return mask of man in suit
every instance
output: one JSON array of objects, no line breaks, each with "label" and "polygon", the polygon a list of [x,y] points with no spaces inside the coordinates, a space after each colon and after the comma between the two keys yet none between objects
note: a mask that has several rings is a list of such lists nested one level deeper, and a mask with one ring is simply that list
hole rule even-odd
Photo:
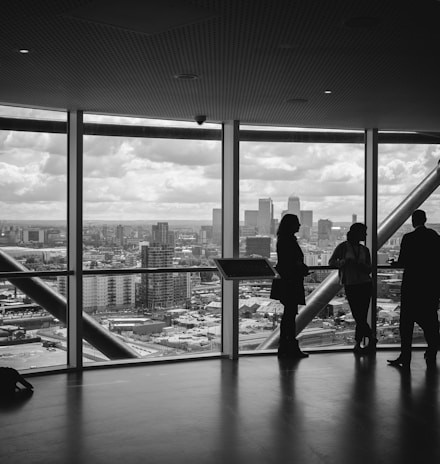
[{"label": "man in suit", "polygon": [[409,367],[411,360],[411,349],[414,324],[417,323],[422,329],[428,346],[424,356],[428,366],[436,365],[436,357],[440,342],[438,314],[437,315],[440,293],[440,236],[433,230],[425,226],[426,220],[426,213],[421,210],[416,210],[412,215],[412,224],[415,230],[403,236],[398,260],[392,265],[404,269],[401,291],[400,326],[401,346],[400,356],[394,360],[387,360],[390,365],[400,367]]}]

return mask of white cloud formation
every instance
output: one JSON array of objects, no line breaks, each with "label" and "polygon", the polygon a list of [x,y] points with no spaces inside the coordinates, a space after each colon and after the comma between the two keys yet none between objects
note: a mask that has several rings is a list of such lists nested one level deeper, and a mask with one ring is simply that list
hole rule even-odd
[{"label": "white cloud formation", "polygon": [[[86,136],[84,143],[84,215],[87,220],[100,219],[126,220],[133,219],[203,219],[210,223],[213,209],[221,206],[221,143],[216,141],[173,140]],[[314,220],[329,218],[335,221],[350,221],[353,213],[363,217],[364,147],[359,144],[260,143],[243,142],[240,146],[240,198],[241,220],[245,209],[258,209],[258,198],[271,197],[274,202],[276,218],[287,206],[287,199],[293,193],[300,197],[302,209],[314,210]],[[64,219],[66,214],[67,169],[67,137],[63,135],[0,131],[0,185],[1,217],[28,219]],[[379,216],[383,218],[435,167],[440,156],[440,148],[432,145],[389,145],[379,146]],[[436,205],[440,195],[433,195],[424,206],[433,219],[440,222],[440,212]]]}]

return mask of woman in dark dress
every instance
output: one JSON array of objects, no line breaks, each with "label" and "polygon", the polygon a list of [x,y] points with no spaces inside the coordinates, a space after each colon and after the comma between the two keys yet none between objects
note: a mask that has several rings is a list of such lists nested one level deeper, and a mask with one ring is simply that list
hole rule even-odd
[{"label": "woman in dark dress", "polygon": [[309,272],[308,268],[304,263],[304,256],[302,251],[298,244],[294,234],[298,232],[300,227],[300,223],[298,217],[293,214],[285,214],[281,221],[277,233],[277,263],[276,268],[281,277],[273,281],[270,298],[280,300],[284,307],[284,310],[280,325],[280,336],[278,352],[278,357],[299,358],[307,357],[308,355],[300,350],[298,342],[296,338],[296,316],[298,312],[298,305],[305,305],[305,297],[303,279]]}]

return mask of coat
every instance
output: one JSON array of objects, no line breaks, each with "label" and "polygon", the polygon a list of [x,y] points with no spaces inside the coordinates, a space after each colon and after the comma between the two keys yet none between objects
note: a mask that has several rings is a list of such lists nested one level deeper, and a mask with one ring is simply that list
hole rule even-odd
[{"label": "coat", "polygon": [[396,266],[404,268],[401,291],[401,305],[403,310],[411,310],[422,311],[425,309],[437,310],[440,293],[440,271],[439,267],[440,257],[440,237],[435,231],[424,226],[420,226],[413,231],[402,236],[400,253]]},{"label": "coat", "polygon": [[278,300],[284,305],[305,305],[305,294],[303,281],[304,276],[308,274],[308,268],[304,263],[304,256],[302,251],[297,242],[297,238],[293,235],[286,237],[279,237],[277,244],[277,264],[275,267],[281,277],[280,279],[273,279],[270,298]]}]

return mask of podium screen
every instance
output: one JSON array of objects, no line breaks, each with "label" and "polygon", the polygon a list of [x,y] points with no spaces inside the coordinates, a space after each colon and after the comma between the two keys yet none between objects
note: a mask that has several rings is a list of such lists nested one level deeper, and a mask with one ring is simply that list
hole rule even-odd
[{"label": "podium screen", "polygon": [[216,265],[225,280],[247,280],[262,279],[260,280],[277,278],[280,276],[268,260],[264,258],[242,258],[238,259],[232,258],[225,258],[221,259],[214,259]]}]

